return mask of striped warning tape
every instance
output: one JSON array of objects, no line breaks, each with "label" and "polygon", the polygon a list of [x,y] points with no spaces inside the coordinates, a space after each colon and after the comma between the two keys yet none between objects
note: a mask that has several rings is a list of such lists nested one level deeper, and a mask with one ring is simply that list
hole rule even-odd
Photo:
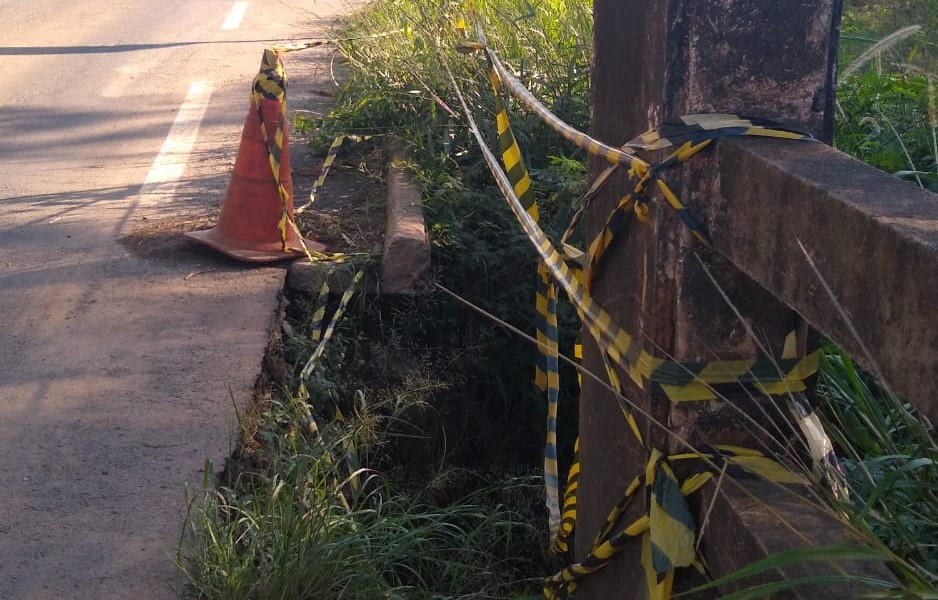
[{"label": "striped warning tape", "polygon": [[[279,195],[281,199],[282,213],[278,223],[282,252],[288,252],[287,239],[287,228],[290,217],[289,212],[290,197],[282,182],[280,172],[286,114],[286,93],[287,79],[279,50],[269,48],[264,50],[261,69],[253,82],[251,99],[256,108],[261,132],[268,151],[268,159]],[[273,100],[278,102],[280,109],[275,133],[272,140],[268,133],[263,114],[263,100]]]},{"label": "striped warning tape", "polygon": [[[607,313],[592,300],[582,284],[578,282],[551,243],[515,194],[513,183],[499,167],[497,160],[485,144],[472,115],[460,92],[460,100],[472,133],[476,138],[485,159],[509,205],[537,250],[545,266],[565,290],[576,308],[587,328],[600,344],[600,347],[618,362],[624,357],[627,344],[631,338],[616,327]],[[600,554],[600,559],[607,560],[612,557],[612,552]],[[550,480],[545,473],[545,482]],[[545,586],[545,595],[550,591]],[[557,536],[552,532],[552,538]]]},{"label": "striped warning tape", "polygon": [[339,135],[333,141],[328,150],[319,176],[312,186],[307,203],[295,209],[295,214],[301,214],[310,208],[315,202],[317,192],[324,184],[330,169],[335,160],[339,150],[346,139],[346,135]]},{"label": "striped warning tape", "polygon": [[490,82],[494,93],[496,124],[500,151],[505,169],[515,194],[523,207],[530,215],[534,222],[539,222],[539,211],[535,198],[531,180],[525,165],[521,151],[511,128],[507,110],[501,98],[501,82],[496,72],[490,68],[489,73]]},{"label": "striped warning tape", "polygon": [[[526,192],[530,186],[518,184],[527,173],[523,168],[502,172],[479,134],[478,141],[500,188],[525,232],[552,276],[567,294],[587,329],[613,362],[622,366],[637,385],[656,384],[671,401],[700,401],[717,399],[721,390],[716,386],[748,386],[761,393],[777,394],[805,391],[805,379],[816,373],[819,357],[818,351],[801,358],[778,360],[774,358],[693,363],[677,362],[655,357],[643,349],[638,339],[619,327],[602,307],[593,300],[589,291],[577,278],[560,253],[540,228],[532,214],[533,198],[527,200],[527,207],[517,196],[516,187]],[[496,103],[500,146],[508,155],[504,163],[514,165],[520,163],[520,152],[513,137],[502,133],[511,131],[507,113],[502,104]],[[498,75],[493,67],[490,74],[497,92]]]},{"label": "striped warning tape", "polygon": [[[703,465],[697,465],[700,470],[682,485],[688,486],[702,484],[701,478],[711,478],[712,474],[704,473],[702,466],[708,466],[713,474],[720,473],[721,480],[727,471],[734,477],[758,477],[779,483],[799,483],[803,482],[796,474],[773,460],[767,458],[761,453],[754,450],[725,445],[712,447],[694,448],[688,444],[684,444],[691,452],[669,456],[667,460],[674,461],[697,459]],[[599,547],[609,532],[613,531],[619,518],[627,507],[633,492],[628,492],[613,510],[593,543],[593,547]],[[536,344],[536,339],[437,284],[438,289],[516,334]],[[551,578],[547,593],[549,597],[565,597],[563,573]],[[579,374],[584,375],[602,385],[606,385],[599,377],[592,373],[585,371],[572,360],[566,357],[561,357],[565,362],[575,367]],[[578,580],[576,573],[566,573],[567,578],[572,580],[571,587],[575,587]],[[617,404],[621,407],[626,401],[624,397],[616,395]],[[647,551],[648,557],[644,562],[651,565],[650,546]],[[600,557],[612,555],[607,547],[605,552],[600,552]],[[694,563],[695,568],[703,569],[702,560]],[[604,563],[600,564],[593,560],[595,569],[601,568]],[[558,584],[561,588],[552,596],[551,592]],[[663,428],[666,426],[650,417],[658,426]],[[649,578],[652,584],[657,586],[657,578]],[[619,546],[624,545],[627,540],[620,540]],[[647,529],[648,516],[645,514],[645,525]],[[643,547],[648,546],[643,539]],[[633,485],[640,486],[640,481]]]},{"label": "striped warning tape", "polygon": [[[310,339],[318,344],[301,372],[297,392],[294,401],[301,414],[303,429],[310,438],[321,441],[319,426],[310,406],[310,396],[306,386],[306,382],[322,355],[349,303],[364,275],[364,270],[358,271],[345,291],[325,331],[322,328],[330,292],[329,280],[335,269],[329,270],[323,281],[318,297],[318,305],[311,318],[310,325]],[[361,469],[356,448],[346,439],[341,444],[343,458],[348,474],[344,482],[336,482],[337,498],[348,511],[351,507],[350,503],[356,502],[362,495]],[[344,416],[338,406],[334,406],[334,422],[344,422]],[[325,460],[330,464],[334,464],[332,453],[325,455]]]},{"label": "striped warning tape", "polygon": [[[733,136],[756,136],[817,141],[811,135],[782,123],[767,119],[743,118],[736,115],[720,114],[706,114],[690,115],[666,121],[631,141],[622,149],[615,149],[577,130],[557,117],[514,77],[499,60],[495,52],[485,45],[485,35],[477,24],[477,32],[481,41],[476,49],[484,51],[489,62],[502,80],[507,90],[529,108],[543,121],[563,137],[590,154],[604,158],[610,163],[630,165],[630,176],[640,180],[632,194],[636,198],[635,209],[642,212],[644,202],[640,200],[650,183],[654,183],[667,201],[697,239],[706,246],[710,246],[709,237],[678,197],[659,176],[662,171],[686,160],[704,148],[714,139]],[[681,147],[663,162],[653,166],[634,155],[635,149],[657,150],[673,146]]]},{"label": "striped warning tape", "polygon": [[323,279],[323,282],[318,295],[317,307],[312,316],[310,326],[310,337],[312,342],[318,342],[322,339],[323,329],[323,322],[325,317],[326,305],[330,291],[329,281],[335,271],[334,269],[330,269]]},{"label": "striped warning tape", "polygon": [[302,214],[312,207],[315,202],[318,191],[323,186],[333,164],[340,150],[346,141],[360,142],[372,139],[372,136],[365,136],[346,134],[342,134],[335,137],[328,150],[321,169],[320,174],[314,183],[310,191],[308,201],[303,205],[295,209],[294,214]]},{"label": "striped warning tape", "polygon": [[545,106],[510,73],[500,61],[495,53],[485,45],[485,36],[477,26],[481,42],[477,46],[466,47],[470,51],[483,51],[496,74],[511,94],[518,98],[542,120],[563,137],[590,154],[603,157],[610,163],[623,164],[631,166],[642,176],[650,166],[647,162],[637,157],[631,149],[620,150],[609,146],[577,130],[560,119]]},{"label": "striped warning tape", "polygon": [[317,347],[304,366],[300,373],[299,379],[304,382],[312,373],[323,353],[327,344],[331,338],[338,323],[345,311],[349,302],[356,290],[364,275],[364,270],[359,270],[354,276],[349,286],[343,294],[333,316],[325,330]]},{"label": "striped warning tape", "polygon": [[561,520],[557,536],[552,540],[551,547],[552,551],[559,554],[567,552],[575,528],[577,511],[577,494],[580,470],[579,453],[579,438],[577,438],[574,445],[574,453],[572,462],[568,470],[564,495]]},{"label": "striped warning tape", "polygon": [[[572,461],[567,473],[566,484],[564,490],[560,527],[550,546],[551,551],[558,554],[566,553],[569,549],[576,523],[576,505],[580,468],[579,453],[580,441],[578,436],[574,444],[574,452]],[[578,339],[574,345],[574,359],[582,363],[583,353],[583,345]],[[582,373],[578,372],[578,384],[582,390]]]},{"label": "striped warning tape", "polygon": [[[804,390],[804,381],[817,369],[817,353],[801,359],[786,356],[779,360],[722,361],[696,364],[675,362],[657,358],[642,350],[636,340],[618,327],[573,274],[562,256],[554,247],[517,195],[519,181],[527,172],[511,171],[504,153],[515,150],[514,136],[505,135],[510,129],[506,111],[499,96],[499,74],[494,65],[493,54],[487,53],[496,100],[499,139],[507,174],[498,168],[497,161],[487,147],[461,94],[457,91],[472,132],[479,143],[484,157],[509,205],[541,257],[543,267],[566,291],[586,328],[599,344],[602,357],[624,367],[636,384],[657,383],[672,401],[707,400],[717,396],[714,386],[750,384],[763,393],[775,394]],[[665,458],[659,450],[652,449],[645,476],[650,502],[649,512],[615,535],[610,534],[642,482],[634,481],[599,533],[587,558],[546,580],[544,591],[547,598],[561,598],[575,590],[578,580],[607,564],[631,538],[642,536],[643,562],[651,598],[669,598],[675,567],[693,564],[697,560],[694,548],[695,524],[683,498],[696,490],[712,477],[712,471],[702,470],[680,483],[669,465],[670,459],[723,457],[729,463],[777,482],[802,483],[802,479],[775,461],[752,450],[725,447],[712,454],[692,453]],[[661,164],[639,173],[639,186],[653,180],[671,206],[680,212],[684,208],[664,182],[657,178],[655,171],[688,159],[710,143],[710,138],[696,141],[688,139]],[[560,533],[552,535],[551,546],[556,551],[567,550],[576,514],[576,492],[579,476],[579,463],[577,459],[569,474]],[[550,340],[541,332],[548,314],[539,307],[539,341]],[[618,389],[616,373],[607,362],[610,379]],[[700,130],[715,137],[714,130],[697,123]],[[693,232],[695,225],[682,215]],[[545,470],[545,481],[552,475]],[[501,143],[504,138],[512,144]],[[636,425],[635,433],[641,439]]]},{"label": "striped warning tape", "polygon": [[[538,266],[536,289],[536,336],[539,343],[535,374],[535,386],[547,396],[547,421],[544,455],[545,503],[548,513],[548,519],[551,544],[559,535],[561,519],[556,427],[559,396],[559,384],[557,306],[557,290],[545,266],[542,261]],[[525,211],[535,223],[539,220],[539,212],[531,182],[520,148],[512,132],[506,108],[501,99],[500,82],[492,70],[490,80],[495,99],[496,125],[503,165],[511,182],[511,186]]]},{"label": "striped warning tape", "polygon": [[272,48],[266,48],[263,53],[260,71],[253,81],[252,87],[255,98],[259,97],[263,99],[274,100],[284,103],[286,95],[287,79],[280,52]]},{"label": "striped warning tape", "polygon": [[619,519],[631,503],[640,487],[641,479],[637,477],[629,485],[619,503],[612,509],[600,531],[595,538],[590,552],[581,562],[569,565],[554,575],[544,579],[543,593],[547,600],[556,600],[567,598],[574,593],[580,580],[602,568],[623,549],[629,540],[645,532],[648,526],[648,516],[642,516],[615,535],[611,535]]},{"label": "striped warning tape", "polygon": [[291,52],[318,47],[326,45],[331,45],[336,43],[336,40],[328,39],[322,39],[306,42],[300,42],[289,44],[274,46],[274,49],[284,53]]},{"label": "striped warning tape", "polygon": [[[589,262],[587,278],[587,285],[591,288],[593,279],[598,272],[600,263],[606,251],[626,228],[629,221],[629,216],[634,212],[642,222],[647,219],[648,208],[645,198],[650,183],[654,182],[668,202],[698,241],[707,247],[711,246],[709,236],[680,201],[663,179],[658,176],[662,171],[688,159],[699,152],[709,144],[711,140],[705,140],[695,145],[687,141],[663,161],[650,169],[637,182],[632,192],[621,199],[608,215],[603,227],[589,245]],[[594,185],[603,185],[612,168],[605,171]]]},{"label": "striped warning tape", "polygon": [[495,68],[506,89],[560,135],[592,155],[605,158],[608,162],[629,165],[639,165],[637,172],[640,175],[653,166],[634,155],[635,149],[657,150],[690,142],[694,144],[721,137],[734,136],[755,136],[816,141],[809,133],[799,130],[781,122],[768,119],[746,118],[730,114],[696,114],[665,121],[626,144],[624,149],[615,149],[567,124],[549,110],[507,70],[494,51],[484,44],[484,35],[479,31],[482,42],[466,47],[471,51],[484,51],[491,63]]},{"label": "striped warning tape", "polygon": [[[553,540],[560,534],[561,516],[559,493],[559,475],[557,449],[557,424],[559,393],[558,326],[557,317],[557,290],[543,265],[539,269],[538,280],[537,308],[539,319],[543,319],[543,337],[546,342],[546,348],[544,364],[546,371],[546,385],[542,390],[547,392],[547,419],[544,464],[544,472],[545,484],[548,492],[546,504],[548,509],[549,529]],[[540,327],[537,336],[542,334]]]},{"label": "striped warning tape", "polygon": [[[636,477],[630,482],[621,499],[611,510],[593,541],[591,550],[582,561],[568,566],[556,574],[545,579],[543,592],[547,600],[557,600],[569,597],[576,589],[580,580],[606,566],[631,540],[641,536],[643,545],[643,563],[651,598],[670,598],[674,568],[693,565],[698,561],[695,549],[696,523],[685,498],[699,489],[714,476],[712,468],[703,464],[682,482],[678,481],[671,464],[678,461],[707,459],[719,468],[724,463],[733,467],[736,476],[756,477],[781,484],[798,484],[804,482],[799,476],[775,461],[754,450],[719,444],[706,452],[697,452],[666,456],[658,450],[653,450],[646,464],[644,477]],[[643,485],[648,495],[649,510],[618,532],[612,533]]]},{"label": "striped warning tape", "polygon": [[490,79],[495,95],[496,116],[499,145],[506,167],[504,173],[498,168],[497,160],[488,149],[467,106],[463,104],[470,126],[477,138],[486,161],[495,176],[500,189],[509,201],[509,205],[536,249],[544,266],[570,297],[581,318],[604,349],[618,357],[624,356],[624,342],[632,339],[624,332],[619,336],[608,314],[592,300],[588,293],[539,226],[537,222],[537,206],[532,195],[522,200],[517,193],[527,194],[531,192],[530,178],[524,165],[520,150],[512,133],[507,113],[500,96],[500,80],[494,67],[490,65]]},{"label": "striped warning tape", "polygon": [[[661,460],[662,455],[659,450],[653,450],[650,462],[650,471],[646,476],[646,485],[650,486],[649,519],[649,531],[653,569],[659,577],[679,567],[689,566],[695,558],[694,543],[696,524],[685,499],[685,493],[674,472],[666,460]],[[702,483],[704,478],[697,478]]]},{"label": "striped warning tape", "polygon": [[[712,363],[691,368],[688,381],[677,380],[673,376],[682,377],[689,375],[681,368],[681,364],[654,358],[638,348],[629,335],[617,327],[605,311],[591,299],[588,292],[575,278],[545,235],[514,193],[514,186],[506,174],[499,169],[495,158],[485,145],[469,109],[461,98],[470,126],[479,143],[486,161],[495,175],[496,181],[548,269],[571,298],[588,330],[614,362],[626,365],[631,376],[641,384],[642,377],[657,373],[656,379],[670,382],[670,386],[661,388],[677,399],[677,393],[683,391],[682,399],[693,399],[702,393],[705,400],[716,396],[709,384],[743,380],[754,375],[751,371],[760,361],[735,361]],[[772,378],[774,383],[781,381],[787,386],[797,383],[779,375],[775,369],[769,373],[760,373],[756,371],[755,375]],[[631,356],[632,347],[638,355],[634,361],[626,362]],[[755,380],[761,385],[768,385],[760,380]],[[775,365],[771,360],[765,363]],[[802,362],[795,367],[803,367]]]},{"label": "striped warning tape", "polygon": [[811,134],[781,122],[769,119],[745,118],[731,114],[710,113],[690,115],[664,121],[656,127],[642,134],[629,142],[626,146],[651,151],[688,143],[697,144],[703,141],[730,136],[753,136],[772,137],[793,140],[816,140]]},{"label": "striped warning tape", "polygon": [[[679,363],[655,358],[633,343],[627,343],[625,355],[629,374],[639,386],[649,382],[659,384],[662,390],[673,401],[695,401],[716,399],[723,390],[718,387],[750,385],[758,392],[768,394],[800,392],[805,389],[804,379],[809,377],[817,370],[818,352],[813,353],[803,358],[785,357],[781,360],[767,359],[763,360],[723,361],[704,363]],[[594,264],[588,270],[591,275],[597,271],[597,262],[616,234],[624,228],[624,209],[634,202],[634,198],[626,197],[609,218],[603,231],[591,245],[590,255]],[[695,140],[686,140],[681,147],[659,165],[649,170],[640,183],[648,181],[653,175],[655,169],[669,167],[691,157],[711,141],[707,139],[690,146]],[[752,122],[739,119],[732,121],[725,118],[706,120],[702,114],[686,118],[691,123],[708,125],[699,129],[712,136],[719,133],[715,126],[720,123],[746,123],[750,129],[757,128]],[[510,131],[506,112],[499,98],[499,138],[506,137],[503,131]],[[658,179],[659,186],[675,208],[683,209],[662,180]],[[806,139],[803,134],[791,133],[791,139]],[[515,180],[519,174],[509,172],[509,180]],[[498,72],[490,72],[490,77],[497,82]],[[766,127],[771,122],[764,119],[758,127]],[[491,71],[495,71],[494,62],[490,61]],[[672,127],[670,136],[677,137]],[[626,339],[617,334],[617,339]]]},{"label": "striped warning tape", "polygon": [[[845,501],[849,498],[849,488],[847,483],[845,470],[836,456],[832,442],[804,393],[797,392],[783,395],[791,417],[801,432],[806,443],[815,475],[829,486],[835,497]],[[791,358],[797,355],[797,341],[796,336],[793,331],[786,339],[782,358]]]}]

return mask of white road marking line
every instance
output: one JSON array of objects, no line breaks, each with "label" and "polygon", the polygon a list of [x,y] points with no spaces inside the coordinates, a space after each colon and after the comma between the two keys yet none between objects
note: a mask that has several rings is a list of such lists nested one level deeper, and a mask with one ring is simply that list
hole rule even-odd
[{"label": "white road marking line", "polygon": [[247,10],[248,2],[246,1],[235,1],[222,27],[222,30],[233,30],[238,28]]},{"label": "white road marking line", "polygon": [[195,143],[199,128],[207,108],[213,87],[211,82],[196,81],[191,84],[187,95],[156,158],[147,175],[139,194],[140,202],[144,203],[148,196],[157,196],[164,197],[172,194],[187,165],[189,155]]}]

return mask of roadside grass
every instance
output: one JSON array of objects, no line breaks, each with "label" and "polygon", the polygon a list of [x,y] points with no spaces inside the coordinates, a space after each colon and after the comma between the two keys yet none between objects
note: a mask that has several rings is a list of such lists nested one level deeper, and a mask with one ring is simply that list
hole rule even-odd
[{"label": "roadside grass", "polygon": [[[534,475],[486,466],[461,467],[449,460],[449,443],[441,426],[440,397],[456,380],[438,372],[433,349],[400,334],[399,319],[413,307],[380,306],[360,299],[351,306],[316,371],[301,385],[295,375],[313,352],[309,324],[318,305],[313,299],[293,294],[288,310],[279,370],[285,376],[275,383],[257,413],[243,418],[241,446],[219,482],[213,482],[209,466],[203,488],[190,494],[185,537],[178,563],[188,582],[184,597],[225,600],[283,598],[524,598],[537,592],[544,567],[541,520],[536,508],[540,488]],[[453,361],[449,348],[438,348],[440,356]],[[317,427],[307,427],[311,413]]]},{"label": "roadside grass", "polygon": [[372,470],[351,468],[347,459],[368,436],[358,419],[336,422],[322,428],[318,436],[307,435],[295,425],[302,422],[303,411],[296,409],[297,398],[288,397],[282,401],[272,400],[262,418],[263,427],[256,433],[264,450],[253,459],[267,462],[264,471],[243,471],[226,485],[215,488],[209,483],[191,498],[189,524],[203,541],[182,563],[189,580],[193,597],[222,600],[292,598],[483,598],[506,597],[513,563],[498,561],[517,529],[528,527],[506,507],[486,505],[471,497],[446,506],[435,506],[394,490],[391,481]]},{"label": "roadside grass", "polygon": [[938,450],[933,428],[919,417],[914,408],[900,400],[857,367],[852,359],[835,347],[828,347],[822,358],[818,390],[821,412],[826,429],[840,451],[851,491],[850,500],[839,504],[855,527],[879,539],[898,556],[911,565],[915,572],[906,576],[911,580],[919,579],[933,588],[938,580]]},{"label": "roadside grass", "polygon": [[[307,382],[296,381],[296,374],[314,348],[308,327],[317,302],[311,298],[292,298],[284,337],[285,377],[245,428],[241,460],[217,488],[212,481],[191,495],[187,526],[192,540],[180,561],[194,598],[516,598],[537,596],[542,578],[561,564],[548,556],[541,470],[545,408],[531,384],[532,347],[430,290],[414,299],[354,302],[318,368]],[[464,3],[453,0],[376,1],[344,25],[342,52],[350,67],[345,85],[329,118],[304,122],[319,134],[313,148],[323,154],[336,133],[377,135],[376,145],[391,139],[404,145],[415,160],[414,177],[422,187],[432,247],[435,280],[525,331],[533,331],[534,254],[505,206],[459,116],[444,66],[469,90],[469,102],[479,115],[494,114],[484,67],[476,57],[454,56],[451,49],[468,35],[457,27]],[[851,492],[847,500],[829,500],[859,530],[878,540],[907,566],[898,570],[910,589],[933,590],[938,576],[938,456],[933,429],[835,347],[827,347],[819,376],[819,412],[843,459]],[[836,144],[843,150],[898,176],[933,190],[938,180],[935,96],[928,45],[919,32],[890,43],[840,83]],[[491,0],[479,6],[490,42],[526,85],[559,116],[584,131],[589,125],[590,2],[586,0]],[[579,206],[586,175],[584,157],[524,110],[511,106],[512,124],[530,169],[545,228],[555,240]],[[853,1],[845,21],[844,67],[903,24],[886,3]],[[561,464],[568,464],[577,425],[575,373],[562,372]],[[568,356],[579,326],[567,307],[561,314],[561,350]],[[381,174],[380,152],[359,157],[370,174]],[[303,427],[308,405],[319,426],[316,436]],[[911,3],[926,14],[932,0]],[[775,560],[799,560],[798,552]]]}]

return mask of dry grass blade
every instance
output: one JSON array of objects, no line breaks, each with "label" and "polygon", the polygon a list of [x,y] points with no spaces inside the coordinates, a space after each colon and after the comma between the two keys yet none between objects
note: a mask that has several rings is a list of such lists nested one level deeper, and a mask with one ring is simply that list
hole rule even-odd
[{"label": "dry grass blade", "polygon": [[898,30],[879,41],[865,51],[846,67],[842,71],[838,78],[838,85],[857,72],[872,60],[876,58],[897,45],[904,40],[912,36],[922,30],[922,25],[912,25]]}]

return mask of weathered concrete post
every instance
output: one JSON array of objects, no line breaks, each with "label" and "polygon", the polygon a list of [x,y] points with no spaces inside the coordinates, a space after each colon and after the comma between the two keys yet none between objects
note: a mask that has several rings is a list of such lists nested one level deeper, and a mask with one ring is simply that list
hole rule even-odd
[{"label": "weathered concrete post", "polygon": [[[666,118],[695,113],[720,112],[778,119],[807,129],[826,142],[831,138],[836,43],[842,0],[745,1],[741,0],[594,0],[594,61],[592,83],[592,135],[612,145],[623,143]],[[653,204],[648,224],[634,223],[606,258],[593,287],[594,296],[627,331],[636,334],[650,353],[683,361],[733,360],[760,356],[757,346],[700,267],[697,253],[769,349],[779,356],[785,335],[800,324],[795,314],[717,255],[706,251],[695,241],[671,209],[661,202]],[[581,456],[576,547],[577,558],[582,560],[610,508],[620,499],[627,483],[642,469],[647,453],[635,443],[613,399],[601,387],[586,381],[580,410]],[[752,444],[736,413],[719,402],[673,405],[657,390],[639,389],[624,375],[625,394],[689,440]],[[664,176],[692,212],[705,220],[705,206],[719,182],[707,153]],[[642,585],[636,543],[634,554],[629,551],[582,583],[579,598],[611,598]],[[587,215],[587,239],[599,232],[610,209],[631,188],[623,168],[591,205]],[[649,444],[671,453],[678,448],[668,436],[644,422],[643,427]],[[595,372],[604,372],[596,347],[587,343],[585,365]],[[607,165],[598,158],[590,164],[593,177]]]}]

